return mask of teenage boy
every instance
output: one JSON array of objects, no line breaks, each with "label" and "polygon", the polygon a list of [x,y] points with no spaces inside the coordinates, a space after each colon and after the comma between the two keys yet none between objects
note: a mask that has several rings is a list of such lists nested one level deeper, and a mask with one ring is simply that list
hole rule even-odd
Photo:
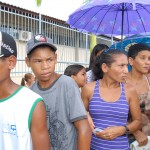
[{"label": "teenage boy", "polygon": [[26,62],[27,66],[31,68],[37,79],[35,83],[31,86],[31,90],[35,91],[37,93],[42,96],[46,105],[47,113],[47,120],[48,128],[50,136],[51,148],[53,150],[90,150],[91,131],[89,126],[85,109],[77,85],[73,79],[67,76],[59,74],[55,72],[55,66],[57,62],[57,56],[56,52],[57,48],[53,45],[51,39],[45,37],[44,35],[38,34],[33,37],[32,39],[27,42],[27,55]]},{"label": "teenage boy", "polygon": [[8,34],[4,32],[0,32],[0,150],[49,150],[50,148],[49,136],[46,124],[46,112],[43,100],[40,96],[29,89],[25,87],[18,85],[11,80],[10,74],[11,70],[16,67],[17,55],[17,49],[15,40]]}]

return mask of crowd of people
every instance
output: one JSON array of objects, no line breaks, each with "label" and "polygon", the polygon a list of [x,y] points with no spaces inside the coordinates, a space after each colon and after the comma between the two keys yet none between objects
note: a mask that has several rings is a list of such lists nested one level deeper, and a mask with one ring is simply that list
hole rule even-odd
[{"label": "crowd of people", "polygon": [[[16,43],[12,36],[4,32],[0,32],[1,36],[0,63],[0,70],[1,74],[0,81],[0,150],[75,150],[130,150],[130,144],[136,140],[141,147],[148,143],[148,136],[150,136],[150,78],[149,74],[150,70],[150,46],[140,43],[130,46],[127,54],[122,51],[115,49],[109,49],[107,45],[103,44],[98,44],[94,47],[90,57],[88,72],[84,66],[78,64],[70,65],[65,69],[64,74],[59,74],[55,72],[55,68],[57,61],[57,48],[53,45],[52,40],[39,33],[33,37],[27,42],[26,49],[27,55],[25,59],[26,64],[33,72],[25,74],[20,85],[13,82],[10,76],[11,70],[16,67],[17,57],[17,50]],[[128,71],[128,65],[131,65],[131,72]]]}]

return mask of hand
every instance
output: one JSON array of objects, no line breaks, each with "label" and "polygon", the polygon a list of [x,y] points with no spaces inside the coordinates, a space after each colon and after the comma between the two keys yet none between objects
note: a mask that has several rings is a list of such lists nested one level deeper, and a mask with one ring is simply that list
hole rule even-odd
[{"label": "hand", "polygon": [[147,135],[146,135],[141,131],[139,130],[134,133],[133,134],[135,138],[139,144],[139,146],[143,146],[147,144],[148,143],[148,139]]},{"label": "hand", "polygon": [[125,127],[121,126],[116,126],[112,127],[109,127],[100,132],[96,132],[96,134],[95,135],[100,138],[107,140],[112,140],[119,136],[123,135],[125,132]]}]

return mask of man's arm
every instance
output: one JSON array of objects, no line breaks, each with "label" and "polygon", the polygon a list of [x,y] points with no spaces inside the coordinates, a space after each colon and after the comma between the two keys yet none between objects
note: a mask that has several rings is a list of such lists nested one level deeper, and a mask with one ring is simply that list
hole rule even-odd
[{"label": "man's arm", "polygon": [[81,119],[83,120],[75,121],[74,124],[77,130],[78,138],[77,150],[90,150],[91,135],[92,133],[87,119]]},{"label": "man's arm", "polygon": [[46,122],[46,112],[44,104],[41,100],[36,106],[32,116],[31,125],[31,133],[33,145],[33,149],[36,150],[50,150],[50,140],[47,127]]}]

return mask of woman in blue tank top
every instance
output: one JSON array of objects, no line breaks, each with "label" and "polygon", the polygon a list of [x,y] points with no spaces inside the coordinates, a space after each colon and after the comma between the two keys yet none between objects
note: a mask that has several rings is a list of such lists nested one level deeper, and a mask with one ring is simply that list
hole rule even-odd
[{"label": "woman in blue tank top", "polygon": [[[93,130],[91,145],[91,150],[129,150],[129,147],[127,135],[130,132],[134,132],[140,128],[141,122],[141,114],[140,110],[138,97],[136,91],[132,85],[128,84],[124,84],[127,76],[128,71],[127,67],[128,63],[127,56],[123,52],[116,50],[108,50],[110,51],[105,50],[101,55],[96,58],[94,69],[93,67],[93,72],[97,80],[94,82],[92,82],[83,87],[82,92],[82,98],[87,111],[89,111],[91,117],[93,121],[95,129],[101,130],[97,132]],[[130,109],[130,111],[133,119],[131,123],[127,124],[128,113]]]}]

